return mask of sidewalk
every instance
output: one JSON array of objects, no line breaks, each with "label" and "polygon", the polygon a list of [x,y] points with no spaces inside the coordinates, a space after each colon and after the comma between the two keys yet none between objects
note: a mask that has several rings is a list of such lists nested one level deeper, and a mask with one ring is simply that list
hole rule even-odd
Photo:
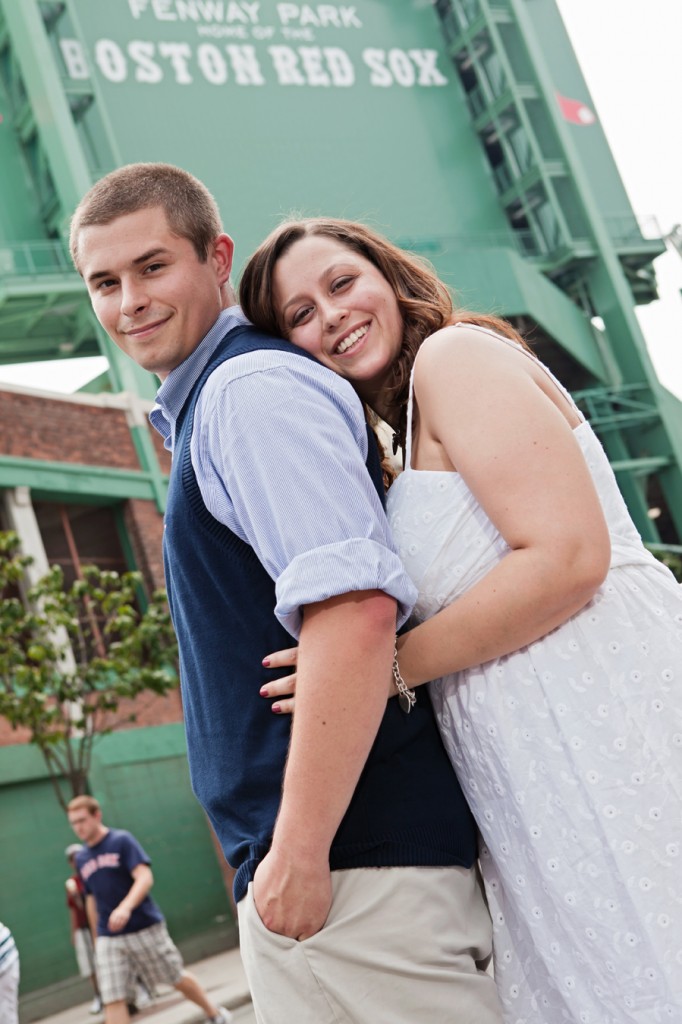
[{"label": "sidewalk", "polygon": [[[214,1003],[233,1010],[250,1005],[250,997],[240,958],[239,950],[236,948],[188,965],[187,969],[196,976]],[[171,988],[159,985],[158,995],[154,1002],[132,1018],[133,1024],[198,1024],[205,1019],[200,1009]],[[41,1019],[41,1024],[101,1024],[104,1015],[91,1015],[89,1011],[90,1001]],[[239,1021],[252,1019],[249,1014],[238,1014]]]}]

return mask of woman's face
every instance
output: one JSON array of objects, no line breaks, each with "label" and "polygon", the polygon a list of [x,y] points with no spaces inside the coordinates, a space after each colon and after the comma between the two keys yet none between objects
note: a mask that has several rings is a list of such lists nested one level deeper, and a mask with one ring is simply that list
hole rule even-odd
[{"label": "woman's face", "polygon": [[334,239],[312,235],[297,240],[278,261],[273,276],[273,295],[278,316],[285,335],[293,343],[351,382],[363,400],[376,407],[378,398],[402,346],[403,322],[394,291],[379,270],[365,258]]}]

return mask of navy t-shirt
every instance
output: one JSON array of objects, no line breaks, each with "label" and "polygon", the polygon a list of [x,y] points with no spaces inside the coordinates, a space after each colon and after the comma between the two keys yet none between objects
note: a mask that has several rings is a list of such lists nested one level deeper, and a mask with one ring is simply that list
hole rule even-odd
[{"label": "navy t-shirt", "polygon": [[134,836],[124,830],[110,829],[102,840],[93,847],[85,847],[76,856],[76,865],[88,893],[95,897],[98,914],[97,934],[103,936],[112,936],[136,932],[165,920],[161,911],[149,895],[133,910],[126,926],[118,932],[111,932],[108,927],[109,916],[129,892],[134,882],[132,870],[140,864],[150,865],[151,861]]}]

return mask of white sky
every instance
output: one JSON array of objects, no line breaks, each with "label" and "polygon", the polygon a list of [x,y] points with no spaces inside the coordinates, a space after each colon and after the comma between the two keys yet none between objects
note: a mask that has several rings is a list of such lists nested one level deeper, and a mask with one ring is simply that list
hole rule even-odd
[{"label": "white sky", "polygon": [[[657,217],[663,235],[682,220],[682,134],[680,130],[680,41],[682,37],[682,0],[650,0],[644,5],[630,5],[621,0],[556,0],[565,23],[636,215]],[[655,262],[661,300],[637,311],[660,381],[682,399],[682,257],[670,251]],[[107,366],[103,357],[4,367],[0,365],[0,381],[67,393],[77,389]]]},{"label": "white sky", "polygon": [[[622,0],[556,0],[568,31],[635,213],[640,216],[655,215],[663,235],[682,220],[682,134],[680,130],[680,47],[682,39],[682,0],[650,0],[645,4],[630,4]],[[682,257],[670,250],[655,262],[661,300],[637,310],[652,360],[662,383],[682,400]]]}]

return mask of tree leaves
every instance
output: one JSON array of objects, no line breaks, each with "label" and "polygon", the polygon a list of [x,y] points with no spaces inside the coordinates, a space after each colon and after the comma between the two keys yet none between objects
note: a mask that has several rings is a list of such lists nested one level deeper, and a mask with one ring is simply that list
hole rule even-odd
[{"label": "tree leaves", "polygon": [[[25,727],[45,759],[60,803],[65,806],[70,797],[84,792],[95,738],[135,720],[135,710],[124,705],[145,693],[164,695],[177,685],[177,647],[164,591],[155,592],[142,612],[135,597],[142,587],[142,575],[134,571],[121,574],[91,566],[83,567],[82,578],[65,588],[62,569],[56,565],[21,598],[18,592],[31,559],[20,553],[18,536],[10,531],[0,532],[0,713],[16,728]],[[66,782],[67,793],[62,789],[61,780]]]}]

